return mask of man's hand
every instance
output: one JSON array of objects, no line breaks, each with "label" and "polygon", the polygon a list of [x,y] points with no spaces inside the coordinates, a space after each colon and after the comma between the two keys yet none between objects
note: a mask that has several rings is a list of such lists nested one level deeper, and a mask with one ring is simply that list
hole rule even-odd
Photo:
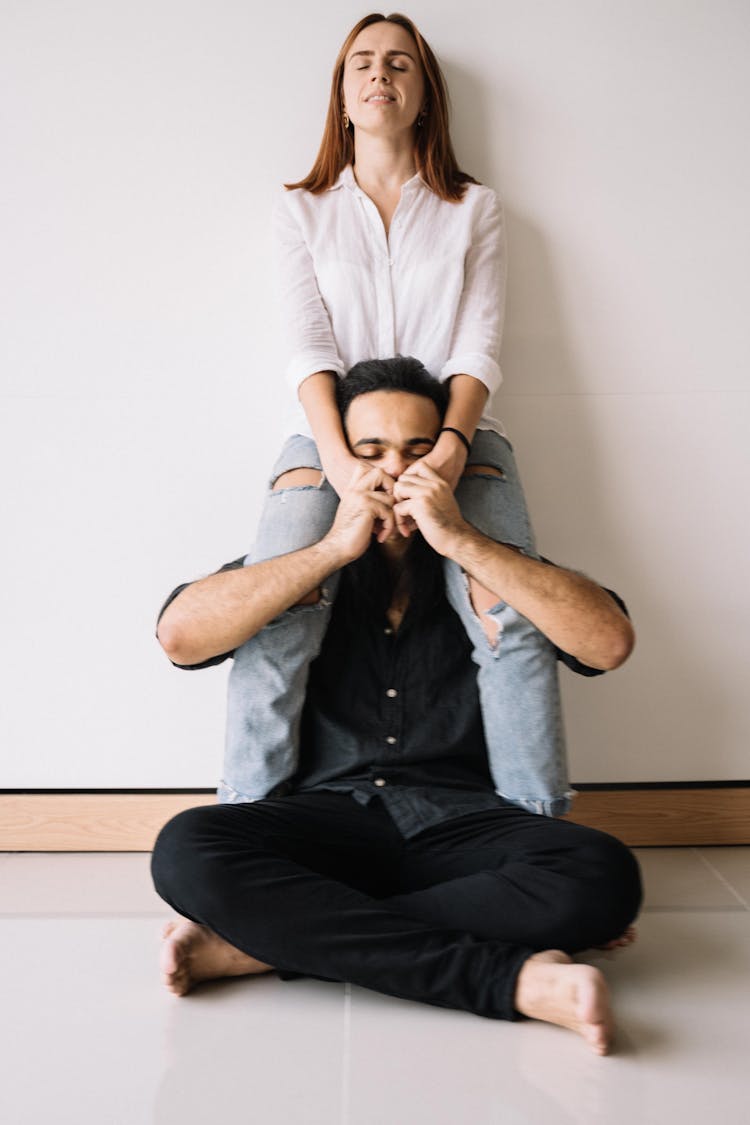
[{"label": "man's hand", "polygon": [[[450,433],[442,433],[431,451],[413,464],[408,471],[410,472],[419,465],[425,466],[445,482],[453,493],[462,477],[467,458],[466,450],[458,438]],[[417,526],[413,518],[405,515],[401,516],[396,508],[397,527],[402,536],[410,536]]]},{"label": "man's hand", "polygon": [[424,538],[435,551],[444,556],[451,556],[457,541],[468,527],[461,514],[450,483],[444,479],[427,462],[425,457],[416,462],[398,478],[393,491],[396,502],[393,510],[400,526],[405,524],[409,532],[418,528]]},{"label": "man's hand", "polygon": [[393,479],[380,469],[367,466],[360,461],[356,461],[356,467],[347,487],[343,490],[333,525],[325,539],[342,557],[342,565],[358,559],[367,549],[374,534],[380,543],[396,534],[394,510]]}]

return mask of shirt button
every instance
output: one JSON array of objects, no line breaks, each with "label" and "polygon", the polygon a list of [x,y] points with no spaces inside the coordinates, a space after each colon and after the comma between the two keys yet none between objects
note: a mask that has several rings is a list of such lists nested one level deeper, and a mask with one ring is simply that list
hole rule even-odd
[{"label": "shirt button", "polygon": [[381,778],[377,778],[374,780],[374,784],[379,787],[382,787],[386,785],[386,783],[385,779]]},{"label": "shirt button", "polygon": [[395,737],[393,736],[387,736],[386,741],[389,745],[394,745],[397,741]]},{"label": "shirt button", "polygon": [[398,692],[395,688],[387,689],[386,694],[389,698],[394,698],[398,696]]},{"label": "shirt button", "polygon": [[390,636],[388,635],[392,635],[393,631],[394,630],[390,627],[386,627],[384,630],[384,634]]}]

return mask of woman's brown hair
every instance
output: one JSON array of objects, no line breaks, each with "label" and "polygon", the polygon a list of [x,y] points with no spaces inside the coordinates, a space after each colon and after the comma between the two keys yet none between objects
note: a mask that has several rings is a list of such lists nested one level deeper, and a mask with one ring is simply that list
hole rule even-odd
[{"label": "woman's brown hair", "polygon": [[386,16],[374,12],[359,21],[348,35],[337,57],[332,77],[331,92],[323,136],[317,158],[308,176],[299,182],[285,185],[288,190],[302,188],[314,194],[322,193],[334,184],[344,167],[354,161],[354,126],[344,124],[342,98],[343,77],[346,59],[353,42],[364,29],[375,23],[387,22],[399,25],[409,33],[416,43],[425,81],[425,112],[421,125],[415,129],[415,156],[419,173],[431,190],[445,200],[455,202],[462,200],[468,183],[477,183],[475,179],[459,169],[451,142],[449,130],[449,106],[446,84],[435,55],[414,24],[408,17],[396,13]]}]

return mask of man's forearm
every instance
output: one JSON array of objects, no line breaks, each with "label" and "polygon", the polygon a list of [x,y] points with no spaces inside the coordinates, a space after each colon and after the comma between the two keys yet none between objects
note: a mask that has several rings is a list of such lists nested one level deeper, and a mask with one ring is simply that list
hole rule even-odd
[{"label": "man's forearm", "polygon": [[558,647],[592,668],[609,669],[619,666],[628,657],[634,642],[634,634],[628,619],[607,591],[591,580],[575,572],[530,558],[512,548],[493,542],[470,525],[465,525],[453,538],[448,556],[458,563],[466,573],[480,585],[528,619]]},{"label": "man's forearm", "polygon": [[180,665],[198,664],[213,657],[236,649],[282,612],[301,601],[347,561],[331,538],[326,538],[308,548],[246,567],[214,574],[190,584],[166,609],[158,625],[158,639],[171,660]]},{"label": "man's forearm", "polygon": [[382,490],[382,470],[357,463],[355,472],[339,503],[333,525],[323,539],[307,548],[246,567],[220,572],[192,584],[182,591],[163,613],[157,631],[160,642],[172,661],[181,665],[194,665],[231,651],[243,644],[282,612],[301,602],[332,574],[360,557],[370,544],[376,525],[392,517],[393,498]]}]

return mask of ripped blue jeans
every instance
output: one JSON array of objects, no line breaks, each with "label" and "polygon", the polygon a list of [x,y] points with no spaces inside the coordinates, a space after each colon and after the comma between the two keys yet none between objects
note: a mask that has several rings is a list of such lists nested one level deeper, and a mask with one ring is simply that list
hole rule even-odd
[{"label": "ripped blue jeans", "polygon": [[[556,816],[568,811],[570,800],[555,648],[530,622],[501,600],[487,612],[498,627],[497,641],[490,643],[471,602],[467,578],[456,562],[445,559],[446,594],[472,641],[491,774],[498,795],[537,814]],[[229,681],[224,771],[218,790],[219,801],[236,803],[257,800],[273,794],[297,769],[300,723],[310,665],[320,650],[338,585],[338,573],[328,578],[317,603],[287,610],[236,651]],[[297,468],[323,469],[313,440],[297,434],[288,439],[274,468],[254,548],[244,561],[246,565],[301,549],[321,539],[330,529],[339,499],[329,483],[272,490],[273,483],[284,473]],[[460,481],[455,494],[464,518],[491,539],[513,545],[532,557],[538,557],[510,442],[491,430],[478,430],[466,465],[487,466],[495,472],[468,476]]]}]

